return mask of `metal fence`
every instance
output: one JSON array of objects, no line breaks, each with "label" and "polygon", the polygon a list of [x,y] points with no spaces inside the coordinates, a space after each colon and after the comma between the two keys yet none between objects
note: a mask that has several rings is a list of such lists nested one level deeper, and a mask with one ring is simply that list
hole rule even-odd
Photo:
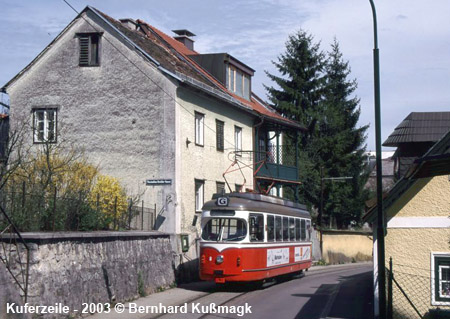
[{"label": "metal fence", "polygon": [[[128,198],[126,208],[119,206],[117,196],[105,211],[105,206],[101,206],[102,200],[98,195],[95,201],[88,200],[88,195],[81,193],[76,196],[58,196],[58,192],[55,190],[41,194],[33,194],[25,192],[26,188],[23,184],[20,189],[0,192],[0,205],[4,208],[11,220],[20,232],[33,231],[81,231],[104,230],[154,230],[156,215],[156,204],[146,208],[144,201],[134,202]],[[0,226],[5,227],[8,223],[0,214]]]},{"label": "metal fence", "polygon": [[430,269],[426,269],[411,265],[404,265],[393,262],[392,257],[389,264],[389,268],[386,268],[387,292],[387,319],[414,319],[443,318],[450,318],[450,307],[442,306],[438,307],[431,304],[431,278]]}]

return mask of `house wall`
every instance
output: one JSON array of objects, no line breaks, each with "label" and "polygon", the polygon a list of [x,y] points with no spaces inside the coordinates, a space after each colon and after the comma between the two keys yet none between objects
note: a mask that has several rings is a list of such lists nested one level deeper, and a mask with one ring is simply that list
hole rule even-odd
[{"label": "house wall", "polygon": [[[84,150],[90,162],[100,167],[101,173],[117,177],[126,188],[129,195],[141,195],[145,206],[153,208],[155,203],[158,211],[162,209],[164,221],[159,229],[171,233],[175,232],[177,218],[174,203],[167,199],[176,197],[175,158],[175,105],[174,101],[176,85],[152,65],[114,36],[114,31],[99,19],[84,15],[88,22],[81,18],[75,21],[37,62],[8,88],[11,104],[11,120],[17,125],[23,120],[31,122],[31,109],[35,107],[58,106],[58,143]],[[102,31],[99,67],[79,67],[79,46],[76,32]],[[172,185],[151,187],[145,186],[145,179],[173,179]],[[28,141],[32,142],[31,129]]]},{"label": "house wall", "polygon": [[[180,209],[181,219],[181,232],[190,234],[190,246],[195,249],[195,240],[200,234],[200,215],[195,226],[192,225],[195,214],[195,179],[205,180],[204,189],[204,202],[208,201],[216,191],[216,182],[224,182],[223,174],[232,163],[233,156],[229,153],[235,151],[234,138],[234,129],[235,125],[242,128],[242,150],[253,150],[253,118],[241,111],[224,103],[214,100],[203,95],[181,87],[178,91],[178,110],[180,114],[180,132],[179,137],[180,145],[181,195]],[[245,176],[245,187],[253,189],[253,172],[251,167],[228,174],[226,178],[234,192],[236,184],[243,185]],[[205,114],[204,125],[204,147],[195,145],[195,120],[194,115],[195,111]],[[217,151],[216,146],[216,119],[224,122],[224,151]],[[241,159],[244,163],[251,164],[251,158],[244,154]],[[188,145],[185,143],[187,139],[192,142]],[[191,253],[195,253],[193,249]]]},{"label": "house wall", "polygon": [[[450,238],[450,229],[445,223],[450,214],[450,183],[447,176],[438,176],[431,178],[419,180],[393,205],[387,210],[388,220],[388,226],[385,244],[386,267],[389,267],[389,258],[392,257],[394,277],[419,311],[423,314],[436,307],[431,302],[431,252],[450,252],[449,242]],[[399,290],[394,285],[393,302],[394,313],[400,318],[410,318],[414,311],[407,303]],[[439,308],[450,309],[450,306],[441,306]]]}]

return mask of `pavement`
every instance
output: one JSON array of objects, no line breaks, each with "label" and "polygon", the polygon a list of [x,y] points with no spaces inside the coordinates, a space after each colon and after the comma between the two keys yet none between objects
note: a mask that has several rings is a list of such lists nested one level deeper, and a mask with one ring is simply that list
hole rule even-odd
[{"label": "pavement", "polygon": [[[87,316],[88,319],[147,319],[161,317],[162,309],[148,308],[152,306],[157,307],[164,306],[168,308],[171,306],[177,306],[207,298],[212,298],[207,296],[214,292],[215,304],[220,304],[228,298],[238,297],[241,293],[237,292],[224,292],[213,282],[193,282],[195,283],[183,284],[178,287],[169,289],[140,298],[129,302],[112,305],[109,313],[99,313]],[[325,273],[329,271],[343,269],[341,270],[350,269],[358,265],[368,265],[371,263],[360,263],[356,264],[349,264],[322,266],[312,266],[306,274],[314,274]],[[182,314],[178,314],[177,318],[184,317]],[[139,309],[142,310],[143,313],[139,313]]]}]

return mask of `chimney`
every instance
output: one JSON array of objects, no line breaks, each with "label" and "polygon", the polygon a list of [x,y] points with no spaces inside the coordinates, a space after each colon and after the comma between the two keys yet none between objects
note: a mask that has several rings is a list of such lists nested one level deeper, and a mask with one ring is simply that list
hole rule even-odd
[{"label": "chimney", "polygon": [[123,19],[119,19],[119,20],[122,24],[123,25],[129,29],[133,31],[137,29],[138,28],[138,24],[137,23],[134,19],[129,18],[125,18]]},{"label": "chimney", "polygon": [[178,35],[173,38],[180,42],[184,44],[187,48],[193,51],[194,49],[194,41],[191,37],[196,36],[193,33],[185,29],[182,29],[178,30],[173,30],[171,31]]}]

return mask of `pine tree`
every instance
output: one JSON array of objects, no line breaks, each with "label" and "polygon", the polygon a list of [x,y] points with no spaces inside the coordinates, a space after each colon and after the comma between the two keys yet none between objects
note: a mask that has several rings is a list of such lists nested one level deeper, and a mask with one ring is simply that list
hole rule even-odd
[{"label": "pine tree", "polygon": [[323,180],[323,193],[324,211],[330,221],[330,213],[340,227],[345,227],[352,221],[359,221],[364,202],[364,195],[362,191],[364,183],[364,176],[362,176],[365,133],[367,126],[357,128],[360,111],[358,98],[352,97],[357,85],[355,80],[347,80],[350,73],[348,62],[344,61],[336,39],[327,57],[320,49],[320,45],[314,42],[313,37],[301,30],[287,40],[285,53],[280,56],[277,62],[273,62],[281,76],[266,73],[279,88],[266,87],[269,99],[275,109],[288,118],[299,122],[309,129],[308,133],[303,135],[299,142],[300,157],[299,170],[301,184],[300,200],[312,207],[320,209],[321,191],[321,177],[353,177],[339,182]]},{"label": "pine tree", "polygon": [[318,125],[319,135],[316,144],[320,150],[324,173],[324,177],[349,177],[353,178],[337,182],[329,181],[325,183],[324,200],[324,212],[335,218],[338,227],[345,227],[353,221],[359,222],[367,194],[363,189],[368,176],[363,174],[364,170],[365,132],[369,126],[357,127],[360,113],[359,99],[353,95],[357,87],[356,79],[348,80],[351,72],[348,61],[344,60],[336,38],[331,46],[325,66],[326,82],[323,94],[322,109],[323,113],[322,122]]}]

